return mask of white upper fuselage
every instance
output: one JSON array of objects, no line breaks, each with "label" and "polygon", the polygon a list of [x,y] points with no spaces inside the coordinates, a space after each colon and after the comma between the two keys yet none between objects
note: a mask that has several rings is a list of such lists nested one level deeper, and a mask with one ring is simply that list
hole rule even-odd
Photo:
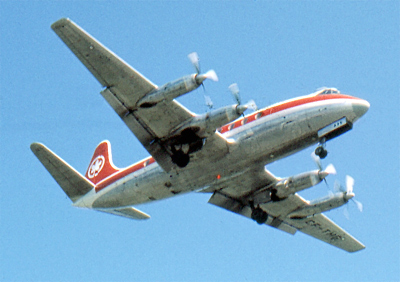
[{"label": "white upper fuselage", "polygon": [[74,203],[75,206],[101,208],[116,207],[136,205],[173,196],[180,193],[187,192],[209,187],[223,187],[224,181],[239,173],[245,173],[256,164],[266,165],[319,142],[318,131],[323,128],[344,117],[352,124],[368,110],[369,105],[367,101],[338,93],[326,94],[326,90],[320,92],[279,103],[255,112],[226,125],[218,130],[230,143],[229,152],[222,158],[215,160],[206,160],[196,161],[196,156],[192,157],[188,166],[174,171],[166,172],[150,157],[115,173],[97,184],[93,190]]}]

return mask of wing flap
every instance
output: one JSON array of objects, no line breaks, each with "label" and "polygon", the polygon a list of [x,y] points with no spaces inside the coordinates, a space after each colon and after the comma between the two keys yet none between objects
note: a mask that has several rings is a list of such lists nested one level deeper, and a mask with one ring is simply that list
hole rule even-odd
[{"label": "wing flap", "polygon": [[125,207],[123,208],[103,209],[95,209],[98,211],[120,216],[129,218],[137,220],[141,220],[150,219],[150,216],[147,214],[139,210],[132,207]]},{"label": "wing flap", "polygon": [[32,151],[52,176],[64,191],[70,199],[74,202],[94,188],[94,184],[92,183],[73,168],[44,145],[39,143],[34,143],[30,145]]},{"label": "wing flap", "polygon": [[[222,193],[215,192],[211,198],[209,199],[209,203],[214,205],[225,209],[248,218],[251,218],[251,211],[250,207],[240,202],[239,200],[231,198],[226,195],[220,194]],[[265,224],[283,231],[293,235],[295,234],[297,230],[291,226],[282,221],[277,218],[269,217]]]}]

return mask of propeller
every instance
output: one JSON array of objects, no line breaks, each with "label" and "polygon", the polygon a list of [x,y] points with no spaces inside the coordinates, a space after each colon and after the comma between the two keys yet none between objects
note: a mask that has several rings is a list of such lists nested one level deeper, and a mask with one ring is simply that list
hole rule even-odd
[{"label": "propeller", "polygon": [[328,187],[329,188],[326,178],[329,175],[336,175],[336,170],[333,164],[329,164],[325,169],[323,167],[321,161],[319,157],[315,155],[315,151],[314,153],[313,151],[311,155],[319,170],[318,174],[321,179],[323,179]]},{"label": "propeller", "polygon": [[240,104],[241,106],[241,99],[239,93],[239,88],[237,83],[232,83],[234,84],[231,84],[228,88],[234,97],[234,98],[239,106]]},{"label": "propeller", "polygon": [[196,69],[196,73],[198,74],[200,73],[199,58],[198,54],[195,52],[193,52],[189,54],[188,57],[191,62],[195,68]]},{"label": "propeller", "polygon": [[[193,52],[188,55],[189,59],[196,71],[196,78],[195,78],[197,83],[202,85],[204,92],[206,92],[205,87],[203,83],[204,80],[209,79],[216,82],[218,81],[218,77],[215,71],[214,70],[210,70],[202,75],[201,72],[199,61],[200,61],[197,52]],[[209,109],[213,109],[213,103],[210,97],[204,93],[204,96],[205,102]]]},{"label": "propeller", "polygon": [[188,57],[189,59],[195,68],[197,74],[196,78],[196,82],[200,84],[202,84],[205,79],[210,79],[213,81],[218,81],[218,77],[215,71],[214,70],[210,70],[202,75],[199,62],[199,57],[197,53],[195,52],[193,52],[188,55]]},{"label": "propeller", "polygon": [[228,88],[232,94],[238,106],[237,109],[237,110],[241,115],[245,110],[250,109],[254,110],[252,111],[257,111],[258,109],[256,104],[254,100],[251,100],[246,103],[247,104],[241,105],[241,98],[239,94],[239,88],[237,84],[238,83],[232,83]]},{"label": "propeller", "polygon": [[[344,193],[344,197],[347,201],[352,200],[356,205],[358,210],[361,212],[363,211],[363,207],[362,203],[354,199],[355,194],[353,192],[354,183],[354,179],[351,176],[347,175],[346,176],[346,190],[342,187],[338,181],[335,181],[335,186],[334,188],[336,192],[340,192]],[[344,211],[344,213],[347,219],[349,219],[349,214],[347,204]]]}]

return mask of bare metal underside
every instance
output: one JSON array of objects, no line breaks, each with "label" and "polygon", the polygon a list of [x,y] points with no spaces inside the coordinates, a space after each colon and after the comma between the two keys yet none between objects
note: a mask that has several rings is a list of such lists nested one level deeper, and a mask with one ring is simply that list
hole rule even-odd
[{"label": "bare metal underside", "polygon": [[216,74],[210,71],[203,75],[197,66],[197,73],[159,87],[155,85],[71,21],[63,18],[52,25],[54,31],[89,70],[105,89],[100,93],[112,107],[152,157],[125,169],[117,169],[112,162],[109,142],[99,144],[85,178],[42,144],[33,143],[30,148],[71,199],[75,205],[135,219],[146,219],[150,217],[132,206],[162,199],[192,191],[212,193],[209,203],[292,234],[298,230],[347,251],[352,252],[363,249],[364,245],[323,215],[323,211],[342,206],[354,196],[351,190],[311,204],[295,193],[320,183],[326,176],[333,173],[332,169],[322,169],[286,178],[278,178],[265,169],[266,165],[318,143],[324,144],[328,140],[338,136],[351,129],[353,125],[369,108],[368,102],[357,98],[340,94],[336,89],[329,89],[281,103],[259,110],[248,116],[239,118],[247,107],[235,105],[212,111],[205,115],[195,115],[173,99],[197,88],[207,77],[216,80]]}]

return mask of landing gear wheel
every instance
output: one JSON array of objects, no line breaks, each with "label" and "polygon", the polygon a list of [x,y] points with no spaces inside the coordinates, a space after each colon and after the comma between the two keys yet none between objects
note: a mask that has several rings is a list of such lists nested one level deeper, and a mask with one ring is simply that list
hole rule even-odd
[{"label": "landing gear wheel", "polygon": [[188,165],[190,159],[189,155],[184,153],[180,150],[174,153],[171,158],[172,158],[172,162],[176,164],[177,165],[182,168],[187,166],[187,163]]},{"label": "landing gear wheel", "polygon": [[263,210],[259,207],[252,209],[251,218],[256,221],[260,225],[265,223],[266,222],[268,218],[268,214]]},{"label": "landing gear wheel", "polygon": [[316,155],[321,159],[327,158],[326,157],[328,153],[326,149],[325,150],[322,146],[318,146],[320,147],[317,147],[315,151],[315,155]]}]

